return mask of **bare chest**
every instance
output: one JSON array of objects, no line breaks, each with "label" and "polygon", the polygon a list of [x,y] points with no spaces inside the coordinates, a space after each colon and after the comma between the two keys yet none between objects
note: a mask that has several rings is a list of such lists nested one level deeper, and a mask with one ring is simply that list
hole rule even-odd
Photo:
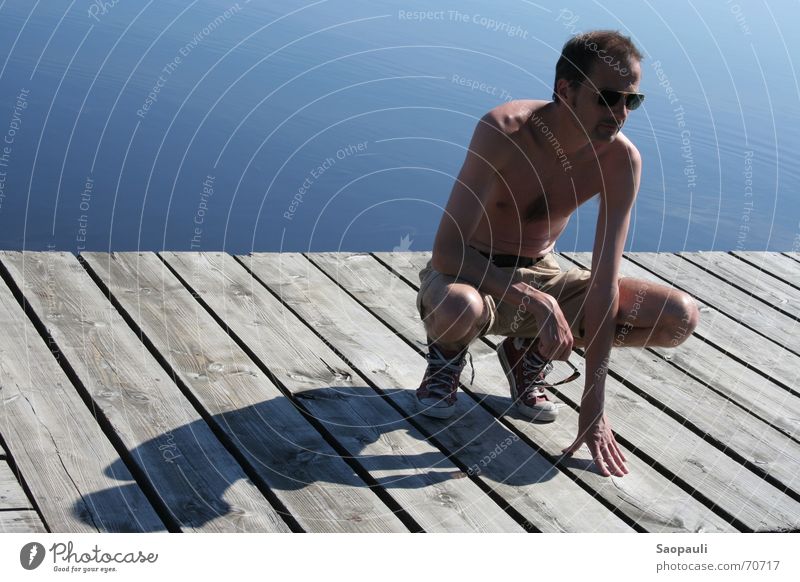
[{"label": "bare chest", "polygon": [[572,163],[568,166],[541,163],[536,164],[527,159],[524,164],[516,163],[495,174],[488,202],[489,210],[499,214],[511,213],[525,224],[556,218],[563,219],[569,216],[582,204],[599,192],[601,183],[599,171],[585,163]]}]

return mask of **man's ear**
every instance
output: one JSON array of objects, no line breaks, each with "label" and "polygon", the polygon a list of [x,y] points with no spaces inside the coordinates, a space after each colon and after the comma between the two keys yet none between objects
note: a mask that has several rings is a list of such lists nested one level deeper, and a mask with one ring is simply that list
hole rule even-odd
[{"label": "man's ear", "polygon": [[561,78],[556,83],[555,91],[559,102],[562,102],[570,106],[573,106],[572,100],[574,89],[570,84],[568,80]]}]

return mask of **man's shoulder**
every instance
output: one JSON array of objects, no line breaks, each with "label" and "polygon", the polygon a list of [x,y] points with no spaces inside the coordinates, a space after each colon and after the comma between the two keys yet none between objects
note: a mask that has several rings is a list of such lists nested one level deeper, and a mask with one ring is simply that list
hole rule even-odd
[{"label": "man's shoulder", "polygon": [[492,109],[484,115],[484,121],[491,123],[497,128],[501,130],[508,136],[512,136],[520,132],[525,126],[531,115],[549,103],[548,101],[540,100],[512,100],[499,105]]},{"label": "man's shoulder", "polygon": [[615,163],[638,164],[641,162],[641,154],[633,142],[620,131],[617,135],[616,139],[610,145],[608,152],[610,160]]}]

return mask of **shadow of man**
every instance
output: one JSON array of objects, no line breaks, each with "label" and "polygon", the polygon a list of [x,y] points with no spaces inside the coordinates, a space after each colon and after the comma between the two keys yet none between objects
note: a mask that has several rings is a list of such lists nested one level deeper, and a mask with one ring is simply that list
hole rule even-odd
[{"label": "shadow of man", "polygon": [[[211,416],[162,433],[128,452],[124,462],[140,485],[157,497],[163,519],[176,529],[193,530],[217,519],[235,519],[235,509],[226,500],[226,493],[233,483],[215,477],[187,483],[187,475],[197,475],[186,455],[198,450],[197,436],[206,421],[265,497],[263,503],[284,504],[277,511],[291,514],[308,504],[296,504],[303,495],[318,495],[321,487],[335,496],[342,486],[384,490],[391,496],[395,490],[423,488],[463,478],[481,479],[491,487],[497,484],[525,487],[551,479],[558,472],[551,464],[530,462],[537,452],[498,422],[477,421],[479,403],[463,397],[462,412],[447,422],[415,416],[412,423],[401,414],[390,415],[385,424],[352,424],[353,414],[344,414],[345,407],[360,411],[374,398],[399,399],[405,410],[414,404],[414,391],[402,389],[383,390],[384,397],[368,386],[313,388],[296,394],[293,400],[277,397],[249,406]],[[86,522],[92,519],[84,509],[108,495],[123,503],[126,489],[135,484],[121,486],[94,492],[73,505],[74,513]],[[458,449],[441,453],[414,424],[419,424],[437,443],[445,432],[450,433],[445,441],[459,443]],[[124,467],[121,458],[104,470],[112,478]],[[91,523],[102,531],[109,531],[108,525]],[[510,397],[502,404],[513,410]],[[299,427],[298,410],[304,419]]]}]

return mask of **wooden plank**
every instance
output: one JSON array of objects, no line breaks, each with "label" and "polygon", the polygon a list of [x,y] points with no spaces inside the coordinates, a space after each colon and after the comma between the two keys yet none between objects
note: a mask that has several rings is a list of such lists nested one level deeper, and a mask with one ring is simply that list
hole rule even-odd
[{"label": "wooden plank", "polygon": [[796,288],[800,288],[800,263],[780,253],[774,252],[752,252],[732,251],[732,254],[743,261]]},{"label": "wooden plank", "polygon": [[0,461],[0,511],[5,511],[13,509],[33,509],[32,504],[25,494],[16,476],[6,461]]},{"label": "wooden plank", "polygon": [[6,461],[0,459],[0,533],[46,533],[46,529],[41,519],[34,509],[30,501],[24,492],[14,473]]},{"label": "wooden plank", "polygon": [[230,330],[243,341],[308,412],[325,426],[339,442],[425,531],[522,531],[521,527],[506,514],[469,479],[452,477],[459,473],[458,467],[427,441],[419,431],[373,391],[359,373],[340,358],[262,286],[232,257],[220,253],[164,253],[164,257],[193,290],[223,319]]},{"label": "wooden plank", "polygon": [[[779,488],[787,488],[796,493],[800,491],[800,483],[793,484],[800,461],[800,444],[743,409],[718,393],[708,389],[699,382],[686,375],[663,359],[645,350],[633,349],[613,350],[611,369],[633,384],[657,406],[671,410],[695,426],[697,430],[723,444],[728,455],[735,451],[757,472],[769,475]],[[581,255],[583,265],[590,265],[590,255]]]},{"label": "wooden plank", "polygon": [[[467,470],[480,466],[481,460],[490,459],[475,477],[490,488],[535,528],[544,531],[630,531],[629,527],[587,492],[553,466],[543,455],[470,399],[462,397],[458,413],[449,421],[431,419],[417,413],[414,391],[424,372],[425,363],[418,353],[343,292],[303,256],[295,253],[261,254],[241,259],[276,295],[280,297],[387,397],[445,449]],[[493,458],[489,455],[498,450]]]},{"label": "wooden plank", "polygon": [[47,530],[36,512],[32,510],[11,510],[9,511],[0,511],[0,533],[47,533]]},{"label": "wooden plank", "polygon": [[[1,253],[2,261],[38,318],[46,325],[53,340],[74,371],[92,404],[125,448],[131,451],[130,460],[139,469],[137,476],[156,492],[161,510],[182,530],[218,532],[231,531],[288,531],[288,527],[210,430],[208,426],[94,283],[75,257],[68,253]],[[86,498],[88,503],[114,493],[114,489],[93,491]],[[106,471],[115,471],[122,463],[107,465]],[[90,455],[91,447],[78,453]]]},{"label": "wooden plank", "polygon": [[[672,479],[659,473],[648,463],[623,446],[631,473],[623,479],[602,477],[591,467],[591,457],[585,446],[571,459],[561,459],[560,450],[572,441],[578,413],[568,407],[560,407],[558,422],[546,424],[531,423],[513,413],[509,414],[510,399],[506,381],[494,350],[482,342],[474,342],[469,348],[476,368],[476,382],[469,387],[496,416],[505,416],[516,430],[537,444],[564,471],[570,473],[598,496],[602,497],[646,531],[670,532],[677,531],[735,531],[733,527],[675,485]],[[424,346],[425,334],[415,304],[416,290],[393,275],[370,255],[355,253],[308,253],[308,258],[386,324],[412,344]]]},{"label": "wooden plank", "polygon": [[[610,377],[607,387],[606,409],[613,420],[613,425],[616,433],[658,462],[734,517],[756,531],[795,528],[800,524],[800,505],[773,486],[748,471],[741,471],[743,467],[686,429],[680,424]],[[573,383],[560,388],[560,392],[575,404],[580,402],[582,387]],[[582,260],[590,261],[590,254],[577,254]],[[409,260],[422,262],[422,258],[409,256]],[[674,435],[682,435],[679,440]]]},{"label": "wooden plank", "polygon": [[[42,514],[53,532],[140,531],[162,531],[166,528],[84,403],[5,283],[0,283],[0,382],[0,431]],[[58,316],[54,309],[50,317]]]},{"label": "wooden plank", "polygon": [[[796,394],[800,371],[800,357],[780,346],[773,344],[767,344],[762,336],[744,325],[739,324],[722,311],[695,297],[701,313],[700,322],[694,334],[715,346],[724,353],[739,359],[780,385],[784,389]],[[625,276],[655,280],[670,286],[674,285],[670,280],[646,270],[636,263],[626,259],[623,263]],[[564,253],[584,264],[589,258],[588,253]]]},{"label": "wooden plank", "polygon": [[781,253],[785,256],[794,260],[798,262],[800,262],[800,252],[793,251],[791,252],[787,252]]},{"label": "wooden plank", "polygon": [[[762,343],[760,337],[746,327],[732,321],[724,314],[699,300],[701,315],[700,322],[694,334],[683,344],[675,348],[648,348],[653,352],[704,383],[747,411],[782,431],[796,441],[800,433],[800,398],[785,387],[731,358],[729,353],[739,357],[751,365],[786,382],[790,386],[796,386],[800,370],[800,358],[779,348],[757,349]],[[621,275],[651,280],[671,287],[670,282],[649,272],[626,258],[621,265]],[[570,257],[583,266],[590,265],[590,253],[568,253]]]},{"label": "wooden plank", "polygon": [[736,321],[745,325],[762,335],[761,343],[768,342],[779,345],[796,354],[800,351],[797,345],[796,336],[800,326],[797,321],[783,314],[767,308],[763,304],[746,293],[710,275],[692,263],[670,253],[628,253],[627,257],[650,271],[671,281],[673,285],[686,291],[710,305],[718,309]]},{"label": "wooden plank", "polygon": [[[704,252],[700,253],[679,253],[679,256],[735,286],[743,291],[749,296],[758,298],[769,306],[796,320],[800,317],[800,290],[741,260],[728,253],[718,252]],[[800,281],[800,263],[794,272],[794,281]],[[795,330],[800,328],[795,320]],[[756,305],[760,309],[764,309],[764,305]]]},{"label": "wooden plank", "polygon": [[374,531],[408,531],[297,409],[297,405],[285,397],[278,388],[216,322],[154,253],[82,253],[84,258],[128,315],[160,353],[205,410],[210,422],[233,443],[244,458],[251,476],[273,492],[305,531],[322,532]]}]

